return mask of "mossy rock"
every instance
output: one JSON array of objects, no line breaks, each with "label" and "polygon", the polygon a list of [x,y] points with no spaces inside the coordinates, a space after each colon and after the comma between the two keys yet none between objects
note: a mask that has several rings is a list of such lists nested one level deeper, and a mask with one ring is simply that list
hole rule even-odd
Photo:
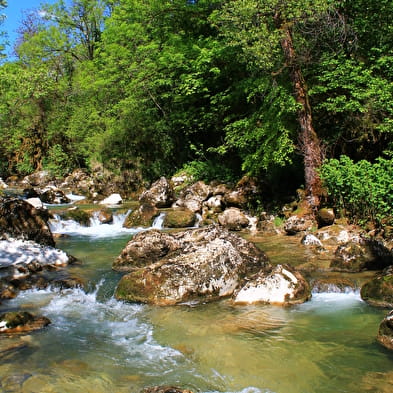
[{"label": "mossy rock", "polygon": [[183,228],[190,227],[194,226],[196,221],[196,217],[195,213],[189,210],[171,210],[166,213],[163,224],[167,228]]},{"label": "mossy rock", "polygon": [[66,220],[72,220],[77,222],[81,225],[84,226],[88,226],[90,225],[90,221],[91,215],[90,213],[84,210],[78,208],[74,208],[65,211],[61,213],[61,217]]},{"label": "mossy rock", "polygon": [[379,327],[379,329],[377,337],[377,341],[385,347],[390,350],[393,350],[393,310],[389,312],[381,323]]},{"label": "mossy rock", "polygon": [[133,211],[128,215],[123,224],[123,227],[127,228],[142,227],[151,227],[154,220],[159,214],[159,210],[155,206],[147,205],[141,205],[138,209]]},{"label": "mossy rock", "polygon": [[363,285],[361,289],[361,295],[362,299],[371,305],[379,307],[393,308],[393,267],[390,267],[381,274],[377,276],[373,279]]},{"label": "mossy rock", "polygon": [[52,322],[47,318],[42,316],[38,317],[34,316],[28,312],[22,312],[17,311],[13,312],[8,312],[0,315],[0,333],[17,333],[31,331],[35,330],[40,329],[50,324]]}]

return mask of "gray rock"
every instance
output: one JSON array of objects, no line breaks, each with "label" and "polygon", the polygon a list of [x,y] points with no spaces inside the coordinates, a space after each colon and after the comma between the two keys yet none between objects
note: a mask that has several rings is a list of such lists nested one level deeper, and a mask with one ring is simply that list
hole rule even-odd
[{"label": "gray rock", "polygon": [[165,178],[166,177],[162,177],[154,183],[152,185],[149,189],[142,193],[139,199],[140,203],[154,206],[160,208],[170,207],[174,201],[174,191],[172,183]]},{"label": "gray rock", "polygon": [[229,230],[238,231],[245,228],[249,225],[249,220],[243,211],[238,208],[232,207],[227,209],[222,213],[218,215],[218,221],[221,225]]},{"label": "gray rock", "polygon": [[250,281],[236,293],[233,300],[235,304],[245,304],[264,303],[284,305],[302,303],[308,300],[311,296],[311,291],[308,282],[304,279],[302,275],[293,268],[287,265],[277,265],[271,272],[263,271],[260,272],[250,279]]},{"label": "gray rock", "polygon": [[236,235],[216,226],[210,226],[205,228],[189,230],[178,233],[161,233],[157,231],[150,231],[136,235],[128,244],[112,267],[117,270],[134,269],[122,278],[116,290],[117,299],[163,305],[171,305],[191,301],[209,301],[224,297],[231,296],[235,290],[241,286],[246,278],[269,266],[266,255],[253,244]]},{"label": "gray rock", "polygon": [[390,350],[393,350],[393,311],[392,309],[385,317],[381,323],[379,327],[379,329],[377,337],[377,341],[381,344],[386,348]]}]

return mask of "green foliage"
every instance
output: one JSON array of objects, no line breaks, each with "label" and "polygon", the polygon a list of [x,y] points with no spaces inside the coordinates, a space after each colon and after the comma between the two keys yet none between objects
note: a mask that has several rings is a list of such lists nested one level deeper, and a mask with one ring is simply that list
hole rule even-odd
[{"label": "green foliage", "polygon": [[185,174],[193,181],[203,180],[208,183],[214,180],[226,183],[230,183],[236,181],[236,177],[234,173],[226,166],[214,161],[210,160],[195,160],[184,164],[182,168],[177,172]]},{"label": "green foliage", "polygon": [[62,146],[58,144],[54,144],[49,150],[45,158],[43,163],[43,167],[56,176],[60,177],[65,175],[71,171],[71,162],[70,158],[68,154],[64,152]]},{"label": "green foliage", "polygon": [[380,224],[384,218],[393,218],[393,158],[387,159],[383,158],[379,158],[373,163],[363,160],[356,163],[347,156],[341,156],[340,159],[333,159],[329,160],[322,166],[320,174],[329,195],[333,200],[337,209],[343,209],[349,217],[356,222],[363,223],[367,221],[373,221]]}]

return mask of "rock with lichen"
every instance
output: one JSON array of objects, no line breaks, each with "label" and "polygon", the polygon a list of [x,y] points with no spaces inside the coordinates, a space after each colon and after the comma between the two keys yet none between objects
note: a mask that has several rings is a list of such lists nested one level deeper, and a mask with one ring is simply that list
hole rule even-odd
[{"label": "rock with lichen", "polygon": [[122,277],[116,290],[116,298],[123,300],[163,305],[172,305],[184,302],[195,301],[208,301],[231,296],[235,290],[244,285],[245,281],[257,272],[270,266],[266,255],[252,243],[222,228],[215,226],[209,226],[204,228],[192,229],[177,233],[162,233],[153,230],[138,234],[129,242],[119,257],[114,263],[113,268],[117,270],[124,270],[129,269],[130,273]]}]

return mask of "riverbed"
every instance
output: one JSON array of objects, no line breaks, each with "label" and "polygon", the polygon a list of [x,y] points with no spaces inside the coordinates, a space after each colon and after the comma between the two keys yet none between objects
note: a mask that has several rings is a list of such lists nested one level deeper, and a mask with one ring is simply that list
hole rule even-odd
[{"label": "riverbed", "polygon": [[[375,340],[379,324],[387,311],[370,307],[361,300],[358,290],[348,290],[342,293],[328,292],[314,293],[310,302],[290,307],[281,307],[266,305],[234,306],[227,300],[209,304],[194,304],[171,307],[159,307],[119,302],[112,296],[121,274],[111,271],[112,262],[128,241],[140,228],[121,230],[121,218],[112,225],[95,223],[89,230],[73,224],[58,223],[55,230],[67,232],[68,236],[57,240],[57,247],[77,257],[82,263],[69,268],[71,274],[83,279],[86,288],[60,290],[56,289],[23,291],[17,298],[0,305],[0,312],[21,308],[51,318],[52,324],[42,331],[16,338],[1,338],[3,346],[12,344],[16,347],[0,359],[0,392],[138,392],[144,387],[154,385],[175,385],[198,392],[287,393],[368,392],[391,392],[393,381],[393,355],[378,344]],[[272,244],[270,239],[257,238],[257,243],[270,256],[273,262],[285,259],[293,265],[302,265],[307,257],[306,251],[286,242]],[[318,256],[312,255],[313,261],[318,264]],[[320,264],[324,263],[322,254]]]}]

